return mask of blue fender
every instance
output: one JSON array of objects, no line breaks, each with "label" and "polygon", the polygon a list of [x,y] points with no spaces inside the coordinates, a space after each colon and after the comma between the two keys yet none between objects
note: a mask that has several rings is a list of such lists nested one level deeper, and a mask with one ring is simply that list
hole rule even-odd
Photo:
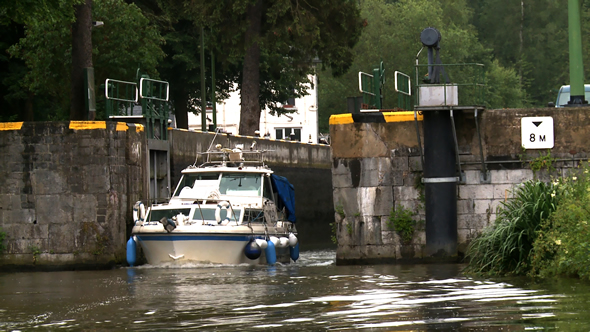
[{"label": "blue fender", "polygon": [[293,261],[296,262],[299,257],[299,243],[298,243],[293,247],[289,247],[290,249],[290,256]]},{"label": "blue fender", "polygon": [[247,258],[251,259],[249,260],[254,260],[259,258],[262,252],[261,248],[258,245],[255,241],[256,240],[250,240],[245,247],[244,252]]},{"label": "blue fender", "polygon": [[135,265],[137,257],[137,250],[136,243],[133,238],[134,237],[129,237],[131,238],[127,241],[127,245],[126,249],[127,249],[126,255],[128,264],[132,267]]},{"label": "blue fender", "polygon": [[265,250],[266,258],[267,262],[269,265],[273,265],[275,264],[277,260],[276,255],[275,246],[272,241],[268,240],[267,242],[268,244],[267,248]]}]

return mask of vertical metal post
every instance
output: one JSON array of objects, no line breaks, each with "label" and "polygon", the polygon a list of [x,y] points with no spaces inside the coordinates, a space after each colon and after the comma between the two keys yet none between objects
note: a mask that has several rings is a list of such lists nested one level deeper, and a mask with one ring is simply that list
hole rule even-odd
[{"label": "vertical metal post", "polygon": [[373,90],[375,101],[375,105],[377,109],[381,109],[381,96],[380,81],[381,81],[379,68],[374,68],[373,71]]},{"label": "vertical metal post", "polygon": [[581,23],[580,16],[581,0],[568,0],[568,15],[569,47],[570,75],[570,98],[569,105],[579,105],[586,104],[584,86],[584,73],[582,53]]},{"label": "vertical metal post", "polygon": [[216,110],[216,89],[215,68],[215,58],[213,50],[211,50],[211,67],[212,89],[211,96],[212,108],[212,112],[213,130],[215,131],[217,127]]},{"label": "vertical metal post", "polygon": [[423,112],[424,150],[425,161],[423,182],[425,186],[426,234],[426,255],[431,257],[448,258],[457,257],[457,185],[453,131],[449,111],[440,110]]},{"label": "vertical metal post", "polygon": [[202,26],[201,31],[200,42],[201,46],[200,53],[200,63],[201,67],[200,71],[201,87],[201,107],[202,129],[203,132],[207,131],[206,122],[206,96],[205,73],[205,69],[204,46],[204,29]]}]

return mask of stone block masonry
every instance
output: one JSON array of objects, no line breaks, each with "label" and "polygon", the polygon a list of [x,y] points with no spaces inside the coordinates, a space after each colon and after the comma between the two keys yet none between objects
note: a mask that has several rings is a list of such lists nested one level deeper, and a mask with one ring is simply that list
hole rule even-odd
[{"label": "stone block masonry", "polygon": [[144,177],[144,162],[142,146],[146,146],[143,127],[113,122],[73,122],[38,122],[2,124],[0,132],[0,228],[6,235],[5,243],[6,249],[0,256],[1,270],[14,270],[89,269],[104,268],[123,262],[125,257],[124,248],[127,224],[131,219],[132,203],[146,196],[141,181],[134,181]]},{"label": "stone block masonry", "polygon": [[[386,121],[363,120],[362,113],[353,118],[348,115],[339,115],[331,117],[330,132],[331,137],[333,198],[336,210],[342,212],[335,214],[335,234],[338,240],[336,264],[367,264],[401,262],[428,262],[436,260],[426,256],[424,251],[426,242],[425,230],[424,191],[416,125],[412,117],[406,117],[401,121],[390,121],[395,115],[388,113],[382,116]],[[590,135],[590,108],[543,108],[539,109],[506,109],[485,111],[479,120],[480,134],[477,134],[473,112],[460,110],[455,117],[463,181],[457,185],[457,231],[459,258],[464,254],[471,240],[495,221],[498,207],[511,196],[515,187],[528,180],[536,178],[548,182],[552,177],[564,175],[584,161],[588,159]],[[550,173],[545,169],[535,172],[530,167],[529,161],[547,154],[548,150],[523,150],[521,146],[521,117],[552,116],[554,121],[555,147],[548,152],[555,160],[552,166],[557,170]],[[404,244],[390,221],[392,208],[410,211],[416,223],[412,241]],[[485,161],[485,173],[481,165],[482,153]],[[482,141],[482,152],[479,143],[480,136]],[[419,129],[422,134],[422,126],[419,120]],[[422,135],[419,140],[425,142]]]}]

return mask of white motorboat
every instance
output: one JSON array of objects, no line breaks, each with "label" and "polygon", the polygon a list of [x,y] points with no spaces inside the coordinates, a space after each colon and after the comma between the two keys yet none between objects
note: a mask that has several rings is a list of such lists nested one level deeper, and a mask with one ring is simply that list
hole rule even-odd
[{"label": "white motorboat", "polygon": [[295,225],[294,196],[293,186],[283,177],[277,176],[264,162],[264,151],[254,150],[254,142],[248,151],[242,147],[225,148],[218,144],[215,148],[210,147],[207,152],[199,153],[203,161],[198,167],[196,162],[182,171],[182,176],[170,200],[164,204],[154,204],[146,208],[140,201],[135,204],[133,214],[135,223],[127,247],[127,261],[131,267],[137,262],[137,244],[141,246],[148,264],[175,264],[198,263],[233,264],[260,264],[289,263],[291,259],[295,261],[299,258],[299,247]]}]

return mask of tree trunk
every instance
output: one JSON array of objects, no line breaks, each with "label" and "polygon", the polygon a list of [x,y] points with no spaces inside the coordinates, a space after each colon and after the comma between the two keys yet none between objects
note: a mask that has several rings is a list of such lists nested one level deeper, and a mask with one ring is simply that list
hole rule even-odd
[{"label": "tree trunk", "polygon": [[72,58],[71,81],[71,97],[70,120],[87,120],[86,105],[85,107],[86,100],[84,88],[84,68],[92,67],[92,42],[91,38],[92,22],[91,10],[92,4],[92,0],[85,0],[84,4],[74,6],[76,20],[72,25]]},{"label": "tree trunk", "polygon": [[188,101],[188,93],[181,89],[174,89],[175,92],[173,96],[173,100],[175,112],[175,116],[177,128],[188,129],[188,109],[187,105]]},{"label": "tree trunk", "polygon": [[24,117],[24,121],[34,121],[34,110],[33,103],[34,95],[31,91],[27,93],[27,98],[25,102],[25,106],[24,111],[25,109]]},{"label": "tree trunk", "polygon": [[261,111],[259,101],[260,81],[259,83],[260,73],[260,47],[258,40],[260,36],[262,12],[262,1],[258,0],[256,4],[249,6],[247,12],[249,24],[245,37],[247,50],[244,58],[242,84],[241,89],[241,106],[239,134],[244,135],[254,136],[255,131],[259,129]]}]

